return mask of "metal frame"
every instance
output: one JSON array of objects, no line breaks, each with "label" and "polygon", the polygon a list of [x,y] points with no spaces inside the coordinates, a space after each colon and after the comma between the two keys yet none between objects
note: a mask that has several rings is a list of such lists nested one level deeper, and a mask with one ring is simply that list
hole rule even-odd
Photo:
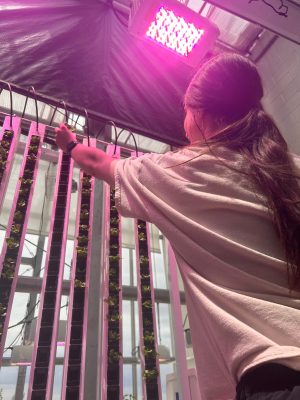
[{"label": "metal frame", "polygon": [[[179,146],[185,145],[187,143],[185,141],[161,135],[155,134],[155,132],[151,131],[140,126],[133,125],[129,125],[124,121],[114,118],[111,116],[95,112],[91,110],[87,110],[90,119],[104,123],[106,123],[113,120],[116,125],[117,126],[123,129],[128,130],[165,143],[170,145]],[[57,107],[62,107],[62,102],[52,97],[43,95],[43,94],[36,92],[35,97],[37,101],[40,101],[52,106]],[[32,99],[32,92],[14,84],[10,84],[13,92],[18,93]],[[82,116],[85,116],[85,111],[80,107],[71,103],[66,103],[66,106],[69,112],[73,112]],[[4,81],[0,80],[0,88],[6,88],[8,84]]]}]

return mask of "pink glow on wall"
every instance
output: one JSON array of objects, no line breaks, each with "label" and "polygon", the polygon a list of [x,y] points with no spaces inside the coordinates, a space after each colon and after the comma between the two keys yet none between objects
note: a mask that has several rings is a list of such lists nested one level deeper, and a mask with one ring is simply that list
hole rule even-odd
[{"label": "pink glow on wall", "polygon": [[161,6],[155,17],[146,33],[146,36],[153,40],[158,42],[184,56],[188,56],[204,34],[204,30],[198,28],[192,23],[188,22],[182,17],[177,15],[172,11]]}]

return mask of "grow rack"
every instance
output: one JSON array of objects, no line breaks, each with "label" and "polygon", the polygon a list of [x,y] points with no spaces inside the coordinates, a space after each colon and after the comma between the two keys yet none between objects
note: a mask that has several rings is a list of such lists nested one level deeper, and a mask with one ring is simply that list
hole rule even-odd
[{"label": "grow rack", "polygon": [[[25,150],[11,208],[8,224],[6,230],[6,237],[4,242],[0,259],[0,308],[1,312],[0,317],[0,361],[2,359],[14,295],[16,288],[18,274],[29,216],[36,179],[38,166],[41,154],[41,143],[42,145],[45,129],[45,125],[39,124],[39,125],[32,121],[26,143]],[[2,147],[4,141],[8,142],[7,151],[7,160],[11,163],[13,154],[16,150],[17,134],[14,129],[7,130],[4,126],[4,132],[2,138]],[[16,118],[14,128],[18,127],[21,120]]]},{"label": "grow rack", "polygon": [[[60,312],[61,298],[65,256],[68,222],[72,184],[73,162],[70,156],[60,151],[59,156],[57,170],[53,204],[44,274],[40,300],[40,304],[36,327],[36,332],[29,381],[28,400],[52,399],[53,380],[54,374],[57,343],[57,338]],[[82,333],[78,331],[74,340],[80,340]],[[72,379],[77,379],[77,369]],[[84,301],[84,291],[81,300]]]}]

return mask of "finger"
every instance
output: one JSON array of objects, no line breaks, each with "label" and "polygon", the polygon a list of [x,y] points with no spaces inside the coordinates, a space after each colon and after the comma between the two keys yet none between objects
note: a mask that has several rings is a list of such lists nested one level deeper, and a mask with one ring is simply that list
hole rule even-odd
[{"label": "finger", "polygon": [[59,126],[59,127],[61,130],[65,130],[66,131],[68,129],[64,123],[61,123]]}]

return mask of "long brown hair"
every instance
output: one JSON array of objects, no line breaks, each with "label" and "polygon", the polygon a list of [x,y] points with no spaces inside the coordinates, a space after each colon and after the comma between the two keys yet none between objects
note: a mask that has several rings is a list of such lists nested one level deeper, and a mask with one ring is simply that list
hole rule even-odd
[{"label": "long brown hair", "polygon": [[[287,144],[273,120],[262,108],[260,101],[263,95],[263,89],[261,79],[255,65],[248,59],[235,53],[223,53],[214,57],[202,66],[192,80],[186,92],[184,100],[185,107],[193,112],[200,110],[220,127],[219,133],[209,139],[203,139],[214,156],[215,147],[224,146],[240,154],[244,162],[244,168],[238,172],[246,174],[252,183],[263,192],[267,200],[267,205],[273,220],[276,231],[285,252],[287,267],[288,281],[290,289],[300,289],[300,188],[299,181],[300,177],[288,150]],[[231,166],[226,164],[227,167],[235,169]]]}]

